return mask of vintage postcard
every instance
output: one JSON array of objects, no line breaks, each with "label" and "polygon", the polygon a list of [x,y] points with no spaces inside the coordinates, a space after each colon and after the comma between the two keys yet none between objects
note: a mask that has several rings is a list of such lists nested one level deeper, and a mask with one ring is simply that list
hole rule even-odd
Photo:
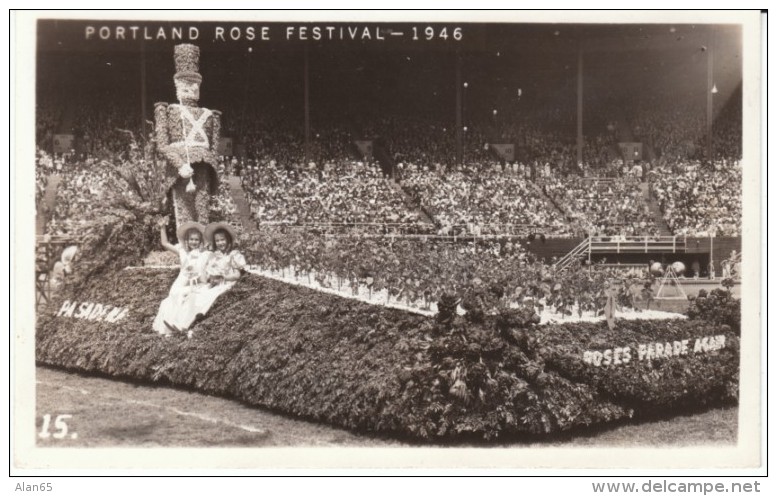
[{"label": "vintage postcard", "polygon": [[763,412],[762,284],[761,23],[759,12],[130,12],[15,12],[12,16],[12,143],[13,207],[12,472],[145,469],[192,470],[306,468],[625,469],[754,470],[761,466]]}]

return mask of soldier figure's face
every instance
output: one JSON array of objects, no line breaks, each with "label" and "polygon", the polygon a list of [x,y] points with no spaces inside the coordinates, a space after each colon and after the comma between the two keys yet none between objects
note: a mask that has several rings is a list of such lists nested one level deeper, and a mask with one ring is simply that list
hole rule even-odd
[{"label": "soldier figure's face", "polygon": [[200,95],[200,83],[184,79],[175,79],[176,95],[179,102],[198,102]]}]

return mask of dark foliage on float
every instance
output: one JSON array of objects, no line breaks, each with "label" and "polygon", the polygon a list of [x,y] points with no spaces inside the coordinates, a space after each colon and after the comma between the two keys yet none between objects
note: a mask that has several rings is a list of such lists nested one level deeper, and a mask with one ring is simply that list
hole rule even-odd
[{"label": "dark foliage on float", "polygon": [[[552,332],[540,333],[534,346],[547,365],[570,380],[590,384],[617,403],[644,413],[653,411],[664,412],[674,408],[697,407],[736,399],[738,394],[739,339],[728,326],[715,326],[702,321],[660,320],[638,320],[627,322],[619,321],[612,332],[605,324],[579,323],[552,326]],[[600,366],[588,364],[579,359],[586,351],[602,353]],[[621,360],[624,348],[628,348],[629,362],[617,364],[613,361],[616,350],[621,350]],[[608,359],[605,354],[609,349],[610,365],[603,365]],[[714,341],[713,336],[721,340],[723,347],[716,349],[721,343]]]},{"label": "dark foliage on float", "polygon": [[706,290],[701,290],[695,298],[691,298],[691,302],[687,313],[690,319],[704,321],[716,324],[728,326],[738,334],[740,334],[741,324],[741,301],[733,297],[731,293],[731,288],[734,282],[730,279],[725,279],[721,282],[725,289],[721,288],[714,289],[708,293]]},{"label": "dark foliage on float", "polygon": [[[431,440],[471,436],[489,439],[511,434],[536,434],[557,432],[634,416],[660,409],[665,412],[691,405],[719,403],[735,397],[738,372],[738,338],[723,327],[695,321],[619,322],[613,332],[603,323],[536,326],[532,309],[505,310],[473,322],[450,313],[436,319],[348,299],[249,275],[216,302],[209,315],[193,327],[194,336],[163,338],[151,331],[151,322],[177,271],[137,269],[119,271],[83,286],[77,294],[68,295],[71,301],[108,303],[129,308],[126,318],[116,323],[55,316],[62,302],[52,304],[53,312],[41,316],[36,339],[38,362],[79,370],[192,387],[203,392],[233,396],[249,403],[360,431],[382,432]],[[726,346],[719,350],[639,361],[634,353],[631,364],[595,366],[583,360],[585,352],[679,340],[725,334]]]},{"label": "dark foliage on float", "polygon": [[68,285],[75,290],[93,278],[104,278],[126,266],[139,265],[145,256],[159,245],[157,222],[166,212],[162,167],[148,159],[150,152],[149,144],[145,152],[145,159],[139,151],[133,151],[127,159],[114,156],[105,157],[96,165],[105,176],[100,197],[93,197],[87,212],[79,212],[80,217],[73,230],[65,233],[73,238],[79,248],[73,274],[68,277]]}]

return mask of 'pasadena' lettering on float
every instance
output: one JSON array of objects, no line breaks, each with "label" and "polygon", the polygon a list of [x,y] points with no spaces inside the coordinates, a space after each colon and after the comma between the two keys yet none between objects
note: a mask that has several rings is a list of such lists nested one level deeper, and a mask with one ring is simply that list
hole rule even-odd
[{"label": "'pasadena' lettering on float", "polygon": [[[636,345],[636,357],[638,361],[685,356],[691,354],[705,353],[719,350],[725,348],[725,335],[715,335],[695,339],[692,350],[690,346],[691,339],[663,343],[659,342],[644,344]],[[627,364],[632,361],[632,347],[616,347],[602,351],[587,350],[583,354],[583,362],[597,367],[603,366]]]},{"label": "'pasadena' lettering on float", "polygon": [[74,301],[65,300],[62,306],[56,316],[61,317],[76,318],[95,321],[103,321],[115,323],[121,320],[127,316],[128,312],[127,308],[88,302],[79,303]]}]

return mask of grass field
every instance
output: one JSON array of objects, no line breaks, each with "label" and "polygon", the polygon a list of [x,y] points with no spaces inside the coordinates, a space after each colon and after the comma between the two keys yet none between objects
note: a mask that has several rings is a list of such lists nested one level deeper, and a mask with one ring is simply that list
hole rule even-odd
[{"label": "grass field", "polygon": [[[370,447],[413,446],[410,442],[359,434],[241,404],[233,400],[165,387],[158,387],[77,374],[46,367],[38,367],[36,381],[36,428],[38,446],[65,447],[269,447],[289,446]],[[543,440],[521,439],[502,440],[498,443],[503,447],[561,446],[568,447],[663,447],[730,445],[736,444],[738,408],[733,406],[637,423],[624,423],[603,429],[593,429]],[[49,433],[55,433],[54,423],[56,415],[73,415],[65,419],[69,432],[62,438],[40,437],[44,415],[50,415]]]}]

